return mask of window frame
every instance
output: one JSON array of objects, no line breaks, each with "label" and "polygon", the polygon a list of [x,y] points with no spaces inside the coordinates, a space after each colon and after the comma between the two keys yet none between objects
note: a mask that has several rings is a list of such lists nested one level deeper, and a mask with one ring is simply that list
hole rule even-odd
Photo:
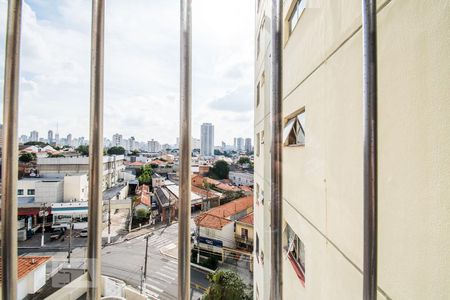
[{"label": "window frame", "polygon": [[17,195],[19,196],[23,196],[24,194],[24,189],[17,189]]},{"label": "window frame", "polygon": [[27,189],[27,195],[30,196],[34,196],[35,194],[35,189]]},{"label": "window frame", "polygon": [[[295,2],[288,16],[287,20],[288,30],[289,36],[290,36],[297,26],[306,6],[306,1],[304,0],[295,0]],[[292,23],[294,16],[296,16],[295,23],[293,26]]]},{"label": "window frame", "polygon": [[302,240],[291,227],[287,223],[286,230],[286,237],[287,245],[285,248],[288,257],[294,269],[294,270],[304,286],[305,283],[306,275],[306,255],[304,242]]},{"label": "window frame", "polygon": [[[306,144],[306,129],[305,125],[306,121],[306,112],[305,108],[303,108],[289,117],[287,117],[283,129],[283,144],[288,147],[292,147],[305,146]],[[295,139],[295,142],[291,142],[291,141]]]},{"label": "window frame", "polygon": [[257,108],[260,104],[261,92],[260,93],[261,89],[261,83],[259,80],[256,87],[256,106]]}]

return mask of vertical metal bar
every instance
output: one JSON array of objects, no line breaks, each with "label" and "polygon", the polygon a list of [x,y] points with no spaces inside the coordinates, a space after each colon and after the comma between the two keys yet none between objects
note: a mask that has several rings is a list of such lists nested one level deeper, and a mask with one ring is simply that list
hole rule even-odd
[{"label": "vertical metal bar", "polygon": [[376,40],[377,36],[376,31],[376,0],[362,0],[362,22],[363,44],[363,117],[364,135],[363,139],[364,149],[364,160],[363,164],[364,182],[364,255],[363,280],[363,298],[366,300],[375,300],[377,288],[377,47]]},{"label": "vertical metal bar", "polygon": [[272,0],[271,46],[272,50],[271,70],[272,74],[271,79],[271,114],[272,118],[271,165],[271,266],[270,299],[283,299],[282,286],[282,190],[282,119],[282,41],[282,0]]},{"label": "vertical metal bar", "polygon": [[191,42],[191,0],[180,0],[180,7],[181,11],[180,20],[180,93],[180,161],[179,196],[180,194],[179,217],[178,250],[178,299],[183,300],[188,300],[190,296],[190,224],[191,202],[190,196],[191,190],[191,180],[190,176],[191,172],[191,69],[192,65]]},{"label": "vertical metal bar", "polygon": [[17,299],[17,293],[17,195],[18,157],[18,103],[19,81],[20,43],[22,0],[9,0],[8,8],[5,61],[3,112],[2,179],[2,208],[1,212],[2,230],[2,237],[1,241],[2,251],[2,299]]},{"label": "vertical metal bar", "polygon": [[88,278],[89,282],[88,293],[88,299],[100,299],[101,283],[101,238],[102,216],[103,149],[103,100],[104,68],[104,0],[93,0],[92,4],[91,59],[91,80],[90,103],[90,123],[89,168],[89,206],[88,229],[88,247],[87,251],[88,265]]}]

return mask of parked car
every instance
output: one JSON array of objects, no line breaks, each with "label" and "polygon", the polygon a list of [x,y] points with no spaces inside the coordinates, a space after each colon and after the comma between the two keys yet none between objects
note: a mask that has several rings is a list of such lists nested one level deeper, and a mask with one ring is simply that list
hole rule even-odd
[{"label": "parked car", "polygon": [[57,240],[61,238],[61,236],[63,236],[65,232],[65,229],[61,227],[57,228],[54,228],[52,229],[50,239],[53,240]]},{"label": "parked car", "polygon": [[88,230],[86,229],[82,229],[80,233],[80,237],[87,237],[88,235]]}]

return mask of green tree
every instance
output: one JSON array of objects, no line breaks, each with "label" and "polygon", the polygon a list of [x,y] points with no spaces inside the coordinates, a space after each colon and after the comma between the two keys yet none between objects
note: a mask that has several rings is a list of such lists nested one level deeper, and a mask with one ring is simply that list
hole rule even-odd
[{"label": "green tree", "polygon": [[107,154],[112,155],[121,155],[125,154],[125,149],[123,147],[119,146],[114,146],[112,147],[107,150]]},{"label": "green tree", "polygon": [[144,220],[148,218],[149,213],[148,209],[142,208],[136,210],[136,218],[139,220]]},{"label": "green tree", "polygon": [[75,150],[84,156],[89,156],[89,146],[87,145],[81,145]]},{"label": "green tree", "polygon": [[239,275],[232,271],[228,270],[219,270],[207,276],[211,284],[209,288],[206,291],[203,297],[204,300],[250,300],[251,297],[247,288],[245,284],[239,276]]},{"label": "green tree", "polygon": [[242,165],[245,164],[250,164],[251,162],[249,158],[250,157],[240,157],[238,161],[238,163]]},{"label": "green tree", "polygon": [[37,146],[42,148],[43,147],[47,146],[48,144],[43,142],[35,141],[32,141],[24,143],[24,145],[29,146]]},{"label": "green tree", "polygon": [[210,170],[209,174],[210,176],[211,177],[215,179],[227,179],[230,171],[229,165],[226,161],[222,160],[217,160],[214,165]]},{"label": "green tree", "polygon": [[138,177],[139,184],[145,184],[150,185],[152,181],[152,177],[153,171],[151,167],[152,166],[146,165],[140,169],[140,174]]},{"label": "green tree", "polygon": [[140,152],[140,151],[137,150],[133,150],[131,153],[131,155],[136,156],[138,156]]},{"label": "green tree", "polygon": [[28,163],[34,160],[35,159],[35,155],[31,153],[24,153],[19,156],[19,161],[23,163]]},{"label": "green tree", "polygon": [[60,153],[56,154],[49,153],[48,152],[47,157],[51,158],[64,157],[64,155]]}]

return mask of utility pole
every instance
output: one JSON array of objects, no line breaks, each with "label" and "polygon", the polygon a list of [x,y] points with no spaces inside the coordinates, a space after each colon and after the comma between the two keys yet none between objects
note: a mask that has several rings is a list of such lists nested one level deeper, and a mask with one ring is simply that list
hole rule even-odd
[{"label": "utility pole", "polygon": [[200,252],[199,241],[200,231],[200,227],[201,226],[197,225],[197,236],[196,240],[197,244],[197,264],[201,263],[200,262]]},{"label": "utility pole", "polygon": [[141,266],[141,278],[140,282],[141,280],[140,289],[140,294],[142,294],[143,288],[143,282],[144,284],[143,277],[143,266]]},{"label": "utility pole", "polygon": [[73,220],[73,218],[71,218],[69,232],[69,243],[68,254],[67,259],[68,257],[68,264],[70,268],[70,263],[72,248],[71,250],[72,236]]},{"label": "utility pole", "polygon": [[112,243],[111,242],[111,233],[110,229],[111,225],[111,198],[109,198],[108,205],[108,244]]},{"label": "utility pole", "polygon": [[145,254],[144,271],[143,275],[144,277],[144,282],[146,279],[147,273],[147,269],[148,253],[148,246],[149,238],[154,234],[152,233],[150,234],[148,234],[145,239],[146,239]]},{"label": "utility pole", "polygon": [[41,241],[41,247],[45,246],[44,245],[45,235],[45,229],[46,219],[48,214],[46,204],[46,202],[42,203],[42,204],[40,213],[43,218],[42,234]]}]

